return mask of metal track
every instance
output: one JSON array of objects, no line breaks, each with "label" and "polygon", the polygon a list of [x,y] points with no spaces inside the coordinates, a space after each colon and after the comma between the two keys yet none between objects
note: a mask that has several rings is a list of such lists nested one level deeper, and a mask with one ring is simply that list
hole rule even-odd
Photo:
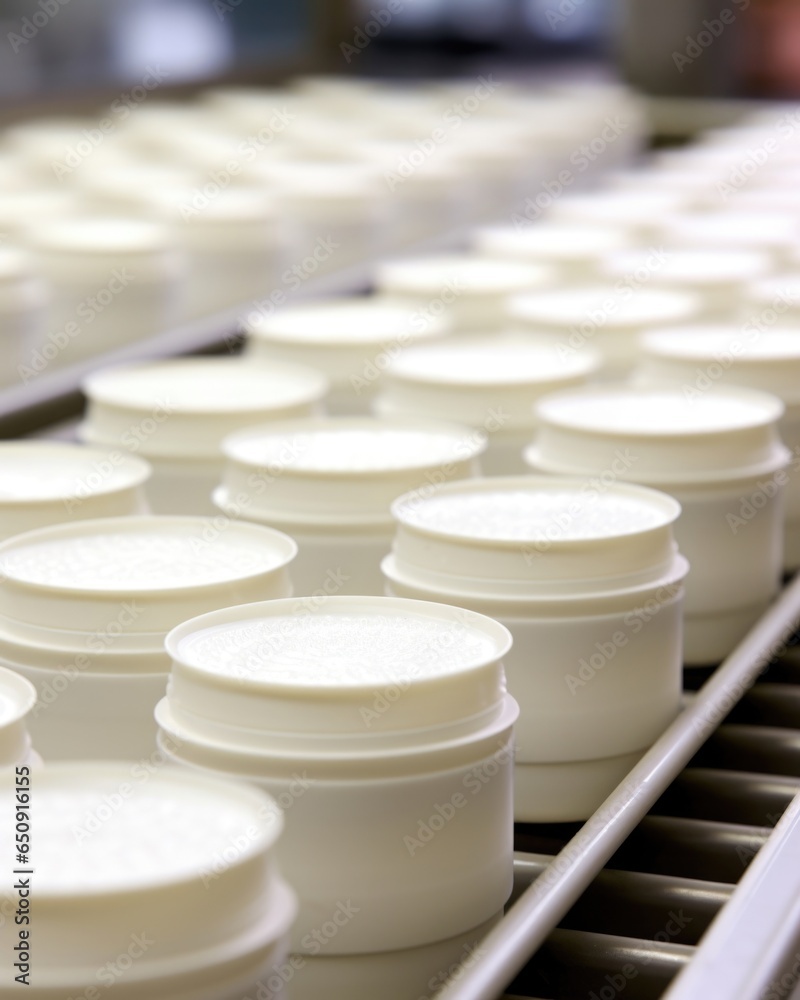
[{"label": "metal track", "polygon": [[437,996],[439,1000],[495,1000],[499,997],[550,1000],[605,1000],[624,995],[624,1000],[753,1000],[788,996],[800,983],[800,657],[788,646],[800,621],[800,580],[799,576],[697,693],[687,697],[684,711],[585,825],[521,825],[516,828],[515,891],[505,917]]}]

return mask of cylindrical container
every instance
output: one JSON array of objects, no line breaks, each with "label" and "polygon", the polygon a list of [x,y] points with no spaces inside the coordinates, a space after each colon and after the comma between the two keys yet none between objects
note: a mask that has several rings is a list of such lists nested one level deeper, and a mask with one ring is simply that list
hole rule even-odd
[{"label": "cylindrical container", "polygon": [[479,229],[475,234],[472,244],[476,253],[482,256],[552,266],[558,278],[575,283],[585,283],[601,280],[599,265],[606,256],[629,247],[632,241],[623,227],[585,226],[567,223],[532,222],[521,228],[508,226]]},{"label": "cylindrical container", "polygon": [[791,452],[791,464],[785,471],[785,497],[784,568],[788,571],[800,568],[800,339],[797,328],[759,328],[752,324],[743,328],[710,326],[657,330],[646,334],[642,342],[642,359],[633,376],[636,384],[645,386],[667,382],[680,384],[686,392],[703,392],[718,385],[741,385],[770,392],[784,401],[785,411],[779,422],[781,438]]},{"label": "cylindrical container", "polygon": [[247,319],[247,354],[266,361],[286,361],[314,366],[324,372],[331,382],[331,391],[326,401],[329,413],[350,415],[367,413],[384,373],[411,343],[447,336],[452,328],[443,303],[439,309],[417,310],[375,297],[360,296],[313,303],[269,313],[254,311]]},{"label": "cylindrical container", "polygon": [[163,227],[133,219],[98,218],[63,220],[40,226],[29,234],[28,242],[37,267],[52,286],[52,297],[47,335],[31,357],[43,356],[47,364],[60,367],[167,331],[177,319],[183,276],[183,259]]},{"label": "cylindrical container", "polygon": [[46,332],[49,292],[46,282],[36,271],[33,261],[21,252],[4,249],[0,251],[0,346],[0,387],[13,385],[20,381],[26,384],[37,374],[35,368],[31,366],[31,353],[44,339]]},{"label": "cylindrical container", "polygon": [[122,450],[109,450],[63,442],[33,440],[0,442],[0,540],[28,531],[67,521],[142,514],[148,513],[144,486],[152,473],[145,461]]},{"label": "cylindrical container", "polygon": [[480,474],[479,457],[487,445],[484,434],[448,424],[414,418],[379,419],[366,417],[311,419],[247,429],[228,437],[222,445],[227,461],[222,484],[213,496],[219,508],[233,517],[241,517],[283,530],[297,542],[299,551],[291,569],[295,595],[322,593],[381,595],[384,588],[379,564],[390,548],[394,527],[389,506],[396,497],[410,489]]},{"label": "cylindrical container", "polygon": [[534,445],[525,453],[531,467],[543,472],[628,480],[667,491],[680,502],[683,511],[674,533],[691,569],[687,578],[684,659],[690,666],[720,662],[755,623],[779,590],[782,561],[784,504],[782,486],[789,454],[778,435],[778,422],[785,410],[778,397],[744,388],[724,387],[704,394],[701,388],[689,393],[675,387],[642,389],[624,386],[608,386],[560,393],[538,403],[539,431]]},{"label": "cylindrical container", "polygon": [[187,274],[182,315],[194,319],[245,303],[279,288],[279,275],[284,264],[286,236],[278,205],[267,192],[251,187],[237,186],[225,187],[221,181],[208,180],[191,188],[142,189],[136,192],[140,210],[168,226],[176,243],[181,247],[187,262]]},{"label": "cylindrical container", "polygon": [[540,265],[473,256],[464,254],[417,258],[386,263],[378,266],[375,273],[375,286],[377,291],[410,304],[415,308],[429,310],[442,304],[446,306],[445,314],[450,316],[457,332],[498,332],[509,327],[508,296],[544,286],[552,280],[552,270]]},{"label": "cylindrical container", "polygon": [[374,407],[380,416],[448,420],[489,433],[489,447],[481,462],[484,474],[503,475],[526,471],[522,453],[535,429],[534,401],[555,390],[584,384],[599,366],[599,358],[591,351],[561,355],[551,343],[533,338],[506,336],[473,337],[460,341],[414,348],[406,352],[388,373]]},{"label": "cylindrical container", "polygon": [[[0,779],[0,834],[7,845],[14,841],[20,809],[30,815],[30,858],[20,874],[7,865],[0,891],[17,901],[28,922],[18,917],[14,931],[3,936],[2,964],[7,973],[0,985],[0,998],[7,1000],[20,994],[20,982],[29,983],[24,994],[34,1000],[98,996],[110,989],[118,1000],[237,1000],[257,994],[260,980],[287,958],[287,939],[297,908],[295,896],[275,869],[275,846],[284,825],[275,803],[257,790],[180,772],[146,760],[138,765],[80,762],[36,768]],[[282,989],[268,995],[282,1000],[286,995]]]},{"label": "cylindrical container", "polygon": [[27,247],[29,238],[37,233],[39,229],[59,220],[74,220],[87,209],[80,193],[70,188],[34,188],[24,191],[0,192],[0,231],[15,245]]},{"label": "cylindrical container", "polygon": [[181,620],[228,604],[289,596],[291,588],[287,567],[297,548],[287,536],[258,525],[194,518],[128,517],[100,519],[53,526],[13,537],[0,545],[0,662],[28,678],[37,688],[39,699],[28,724],[35,744],[42,757],[135,758],[152,753],[155,741],[152,710],[166,688],[168,661],[163,647],[164,635]]},{"label": "cylindrical container", "polygon": [[37,698],[36,689],[28,680],[11,670],[0,667],[0,783],[2,783],[2,769],[7,767],[22,766],[40,762],[38,757],[34,752],[26,724],[26,718],[35,706]]},{"label": "cylindrical container", "polygon": [[[591,348],[599,352],[602,358],[602,374],[606,379],[627,375],[638,361],[638,341],[640,334],[656,325],[687,322],[698,319],[702,305],[698,297],[689,292],[658,289],[646,286],[647,279],[634,276],[629,279],[603,285],[582,286],[541,293],[515,296],[508,302],[509,311],[518,324],[533,333],[549,336],[558,340],[560,355],[569,356]],[[665,255],[653,250],[648,266],[651,273],[661,265]]]},{"label": "cylindrical container", "polygon": [[795,270],[787,269],[748,284],[741,292],[739,319],[752,335],[752,326],[762,330],[772,328],[777,322],[788,326],[800,323],[800,281],[796,269],[800,261],[800,253],[793,265]]},{"label": "cylindrical container", "polygon": [[155,513],[208,514],[217,512],[210,495],[221,479],[223,460],[220,446],[224,437],[236,430],[269,420],[314,415],[328,387],[322,374],[305,367],[246,359],[191,358],[152,362],[106,370],[90,376],[83,387],[89,403],[80,434],[88,442],[140,453],[152,465],[154,474],[148,485],[148,497]]},{"label": "cylindrical container", "polygon": [[666,250],[662,263],[652,267],[653,253],[646,250],[631,251],[607,257],[601,266],[604,280],[628,282],[640,280],[647,281],[653,288],[689,292],[697,295],[702,320],[712,322],[735,318],[740,314],[743,291],[748,284],[768,274],[772,265],[769,254],[757,251],[716,249],[713,253],[696,249],[692,250]]},{"label": "cylindrical container", "polygon": [[350,907],[324,945],[324,956],[361,955],[419,947],[466,934],[493,918],[508,900],[512,880],[512,727],[519,709],[506,692],[502,662],[512,638],[501,624],[458,608],[382,597],[323,597],[316,601],[273,601],[215,612],[180,625],[166,639],[173,666],[167,696],[156,708],[161,747],[187,765],[246,778],[271,792],[283,809],[287,828],[277,853],[281,869],[299,895],[300,910],[293,937],[293,952],[314,956],[322,950],[313,933],[346,903]]},{"label": "cylindrical container", "polygon": [[526,475],[447,485],[425,495],[418,491],[398,499],[392,508],[398,524],[393,551],[382,564],[393,595],[454,603],[494,617],[510,628],[515,644],[505,660],[509,691],[520,704],[520,722],[515,731],[515,819],[524,822],[572,821],[588,817],[678,713],[681,690],[681,630],[682,584],[687,562],[675,552],[672,528],[681,508],[671,497],[635,486]]}]

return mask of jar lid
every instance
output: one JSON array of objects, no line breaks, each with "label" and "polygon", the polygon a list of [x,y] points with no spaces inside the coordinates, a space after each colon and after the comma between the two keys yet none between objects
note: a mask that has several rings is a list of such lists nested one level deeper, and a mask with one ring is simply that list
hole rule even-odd
[{"label": "jar lid", "polygon": [[795,327],[744,330],[738,327],[709,325],[653,330],[644,335],[641,343],[642,355],[636,379],[680,381],[686,386],[693,387],[700,383],[704,389],[720,383],[732,383],[773,393],[788,404],[800,404],[800,338]]},{"label": "jar lid", "polygon": [[[171,767],[143,769],[123,763],[59,762],[31,772],[30,783],[35,835],[30,867],[35,869],[35,932],[40,958],[35,979],[42,992],[74,982],[96,982],[95,971],[131,944],[133,931],[138,936],[139,960],[129,974],[145,994],[148,977],[194,964],[206,965],[206,951],[227,962],[243,950],[255,926],[262,941],[271,923],[276,941],[286,931],[295,913],[294,900],[278,880],[272,852],[283,827],[282,813],[270,797],[255,788]],[[15,792],[11,782],[2,783],[0,829],[4,844],[13,842]],[[12,883],[20,877],[8,865],[3,875],[3,894],[12,896]]]},{"label": "jar lid", "polygon": [[604,330],[633,330],[667,322],[679,322],[692,318],[699,308],[699,298],[690,292],[642,287],[621,289],[618,283],[601,284],[530,294],[515,295],[509,301],[509,312],[516,319],[530,326],[560,333],[576,330],[580,332],[581,324],[590,324],[592,332],[599,332],[601,336]]},{"label": "jar lid", "polygon": [[221,610],[184,623],[170,633],[165,643],[174,663],[167,698],[158,709],[168,715],[171,730],[195,735],[220,745],[279,756],[373,756],[418,751],[421,745],[449,743],[480,731],[504,712],[506,691],[502,659],[512,644],[506,627],[484,616],[447,605],[398,598],[337,596],[320,598],[312,603],[289,599]]},{"label": "jar lid", "polygon": [[703,289],[708,287],[733,286],[737,294],[742,283],[757,279],[771,270],[772,262],[767,254],[752,251],[719,249],[712,253],[702,250],[669,250],[664,255],[664,259],[657,266],[650,268],[647,263],[651,258],[651,252],[645,249],[609,255],[599,267],[608,278],[623,278],[636,275],[638,269],[643,268],[647,271],[647,279],[657,285],[680,285]]},{"label": "jar lid", "polygon": [[390,504],[397,496],[413,488],[448,479],[467,477],[477,471],[476,461],[486,447],[486,435],[463,427],[413,418],[386,419],[341,417],[303,420],[246,429],[225,439],[222,450],[228,459],[221,488],[214,495],[221,509],[240,510],[247,497],[247,518],[280,523],[354,526],[391,523]]},{"label": "jar lid", "polygon": [[438,296],[444,286],[452,286],[459,295],[476,296],[501,296],[544,285],[551,279],[552,271],[544,266],[465,254],[461,255],[451,254],[396,261],[378,265],[375,272],[375,284],[379,291],[391,294]]},{"label": "jar lid", "polygon": [[554,200],[547,210],[546,221],[569,219],[584,225],[605,224],[652,228],[678,211],[686,207],[690,197],[682,192],[668,191],[627,191],[609,190],[605,191],[579,192],[568,194]]},{"label": "jar lid", "polygon": [[775,396],[745,388],[725,386],[712,393],[688,393],[675,386],[645,388],[611,385],[570,390],[548,397],[537,404],[539,431],[534,447],[525,455],[534,467],[565,474],[591,474],[612,468],[615,461],[623,466],[617,474],[623,478],[655,485],[727,480],[773,472],[785,465],[787,454],[777,433],[777,422],[784,412],[784,404]]},{"label": "jar lid", "polygon": [[543,339],[510,335],[471,337],[408,349],[395,362],[387,373],[378,407],[383,411],[399,410],[410,413],[423,413],[473,426],[502,430],[534,425],[533,401],[540,396],[558,389],[582,384],[599,368],[600,358],[591,350],[569,353],[559,352],[557,346]]},{"label": "jar lid", "polygon": [[331,348],[359,346],[378,346],[390,341],[409,342],[428,336],[441,336],[450,331],[452,325],[446,315],[422,317],[404,304],[388,301],[376,296],[362,296],[314,302],[308,305],[284,309],[268,316],[257,313],[248,320],[247,331],[249,335],[263,341]]},{"label": "jar lid", "polygon": [[34,440],[0,442],[0,465],[2,472],[0,479],[0,520],[4,508],[57,503],[65,505],[64,518],[68,515],[70,502],[81,502],[90,495],[110,494],[134,489],[144,484],[150,476],[151,468],[143,459],[125,452],[110,453],[106,449],[61,442]]},{"label": "jar lid", "polygon": [[29,242],[36,251],[51,254],[61,254],[105,257],[107,255],[146,255],[160,252],[171,247],[171,240],[167,230],[156,224],[127,217],[114,218],[82,216],[38,225],[35,232],[30,235]]},{"label": "jar lid", "polygon": [[755,247],[767,249],[787,250],[794,246],[800,232],[797,221],[793,216],[779,213],[731,210],[680,215],[674,215],[662,221],[660,228],[662,238],[674,245],[713,247]]},{"label": "jar lid", "polygon": [[228,434],[243,427],[270,419],[283,419],[310,414],[329,389],[326,377],[313,369],[291,364],[244,359],[201,357],[150,362],[107,369],[89,376],[84,383],[89,408],[81,431],[86,440],[120,445],[147,455],[210,457],[218,455],[220,442]]},{"label": "jar lid", "polygon": [[25,718],[37,702],[37,693],[33,684],[21,675],[7,668],[0,667],[0,768],[12,766],[21,762],[25,759],[30,749],[30,741],[25,728]]},{"label": "jar lid", "polygon": [[631,239],[623,228],[585,226],[578,224],[537,221],[536,225],[532,225],[519,229],[511,226],[479,228],[473,240],[473,245],[477,254],[492,257],[554,261],[593,260],[628,246]]},{"label": "jar lid", "polygon": [[[761,309],[772,308],[781,315],[792,309],[800,309],[800,281],[795,271],[771,275],[755,280],[744,289],[744,295],[747,305]],[[769,318],[765,317],[765,321],[769,322]]]},{"label": "jar lid", "polygon": [[39,643],[86,646],[87,632],[100,637],[90,651],[127,647],[136,640],[158,644],[163,633],[185,618],[226,604],[284,596],[288,588],[287,567],[298,551],[293,540],[278,531],[251,523],[178,516],[141,516],[88,520],[52,526],[18,535],[0,544],[0,595],[2,599],[2,629],[5,636]]},{"label": "jar lid", "polygon": [[608,486],[587,480],[545,476],[510,476],[448,484],[429,491],[412,492],[396,500],[391,509],[398,525],[393,551],[382,564],[389,579],[430,589],[434,592],[478,598],[557,601],[569,597],[620,592],[659,579],[674,566],[675,554],[672,527],[682,508],[674,498],[639,486],[617,483]]}]

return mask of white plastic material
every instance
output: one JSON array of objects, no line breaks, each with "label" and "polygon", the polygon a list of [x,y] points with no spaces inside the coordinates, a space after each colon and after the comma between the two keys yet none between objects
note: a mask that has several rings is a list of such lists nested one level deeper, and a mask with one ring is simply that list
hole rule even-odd
[{"label": "white plastic material", "polygon": [[544,216],[546,222],[569,222],[580,225],[617,226],[623,227],[640,241],[651,240],[661,224],[690,203],[690,198],[684,193],[673,191],[608,190],[571,193],[553,199]]},{"label": "white plastic material", "polygon": [[48,343],[59,349],[48,363],[61,366],[117,348],[133,341],[151,337],[170,329],[178,319],[184,272],[184,261],[165,228],[132,218],[105,218],[78,217],[39,225],[29,236],[28,243],[38,268],[53,288],[47,338],[37,346],[45,358]]},{"label": "white plastic material", "polygon": [[791,253],[800,234],[800,226],[795,218],[784,213],[747,211],[738,211],[734,209],[729,211],[705,212],[682,215],[676,214],[663,221],[659,235],[661,241],[672,247],[701,248],[709,252],[714,250],[735,248],[757,250],[770,253],[775,263],[789,264]]},{"label": "white plastic material", "polygon": [[252,524],[226,524],[222,531],[209,521],[198,518],[125,517],[63,524],[18,535],[0,545],[0,661],[34,682],[40,698],[28,724],[38,751],[47,759],[68,757],[107,758],[148,756],[154,748],[153,706],[164,693],[169,665],[162,643],[167,631],[190,616],[234,603],[287,596],[291,591],[287,567],[297,551],[293,540],[277,532]]},{"label": "white plastic material", "polygon": [[[603,376],[611,378],[627,374],[638,360],[638,337],[646,330],[654,326],[698,320],[701,308],[701,300],[693,293],[647,287],[648,278],[632,276],[630,280],[515,296],[509,300],[508,309],[517,324],[536,334],[554,337],[560,345],[560,356],[569,356],[590,348],[599,352],[603,360]],[[649,275],[663,265],[664,255],[653,250],[646,256]]]},{"label": "white plastic material", "polygon": [[667,383],[679,384],[685,390],[705,391],[719,385],[741,385],[773,393],[784,401],[786,411],[779,421],[780,435],[792,454],[791,464],[785,471],[785,496],[786,518],[784,546],[784,568],[789,571],[800,567],[800,385],[800,339],[795,327],[759,327],[753,323],[740,327],[705,326],[652,331],[643,337],[641,362],[634,374],[636,384],[644,386]]},{"label": "white plastic material", "polygon": [[145,461],[127,452],[48,441],[0,442],[0,540],[41,527],[72,520],[142,514],[148,513],[144,489],[152,470]]},{"label": "white plastic material", "polygon": [[599,359],[591,350],[564,355],[548,341],[524,336],[497,335],[492,337],[478,337],[413,348],[400,357],[387,375],[375,406],[376,412],[386,417],[413,416],[454,421],[489,433],[489,447],[482,461],[483,471],[491,476],[526,471],[521,454],[535,427],[534,401],[543,395],[559,389],[583,384],[599,368]]},{"label": "white plastic material", "polygon": [[300,548],[291,570],[295,594],[308,596],[323,588],[331,594],[383,594],[380,561],[390,548],[393,529],[390,507],[393,500],[407,490],[480,474],[479,458],[486,446],[485,435],[456,426],[411,418],[383,419],[364,417],[296,421],[247,429],[228,437],[222,445],[227,461],[221,486],[213,493],[216,504],[230,516],[267,524],[291,534]]},{"label": "white plastic material", "polygon": [[[31,801],[32,843],[30,874],[4,873],[2,891],[9,897],[20,897],[12,886],[19,878],[30,885],[30,924],[19,924],[4,937],[3,966],[9,971],[0,986],[0,998],[16,996],[20,990],[10,971],[21,956],[10,949],[28,931],[29,974],[26,995],[38,1000],[70,996],[91,996],[112,986],[119,1000],[159,997],[165,1000],[240,1000],[285,957],[289,929],[296,913],[296,899],[275,869],[275,843],[284,825],[275,803],[254,789],[165,768],[82,762],[34,768],[27,778]],[[0,784],[0,832],[6,845],[14,840],[14,776],[6,774]]]},{"label": "white plastic material", "polygon": [[744,250],[715,249],[713,253],[703,250],[692,249],[688,250],[667,250],[662,264],[655,268],[647,267],[648,251],[634,251],[608,256],[601,268],[606,279],[626,281],[641,276],[656,288],[665,288],[696,293],[700,298],[700,307],[705,318],[711,321],[737,317],[741,311],[742,293],[747,284],[768,274],[773,263],[767,253]]},{"label": "white plastic material", "polygon": [[46,282],[36,273],[32,259],[20,252],[0,248],[0,387],[14,385],[21,379],[28,381],[36,372],[25,372],[21,366],[27,363],[33,347],[41,342],[46,332],[46,322],[49,294]]},{"label": "white plastic material", "polygon": [[376,297],[361,296],[314,303],[287,309],[268,315],[255,311],[247,324],[249,354],[258,359],[306,364],[321,369],[330,380],[332,392],[327,400],[329,412],[347,414],[366,413],[385,372],[410,344],[438,338],[451,332],[452,324],[444,314],[408,308]]},{"label": "white plastic material", "polygon": [[0,667],[0,776],[3,768],[26,764],[32,761],[33,755],[31,740],[26,725],[26,718],[36,703],[36,690],[31,683],[14,671]]},{"label": "white plastic material", "polygon": [[691,567],[686,587],[685,661],[693,665],[720,662],[740,640],[778,592],[781,574],[783,535],[783,484],[789,454],[778,436],[778,423],[785,409],[778,397],[734,386],[690,395],[676,387],[640,389],[618,385],[569,391],[538,403],[539,431],[534,445],[525,453],[530,467],[543,472],[628,480],[664,489],[681,502],[683,513],[674,533]]},{"label": "white plastic material", "polygon": [[477,254],[487,257],[549,265],[555,268],[557,277],[577,283],[591,282],[600,279],[599,265],[607,255],[626,249],[631,245],[631,237],[623,227],[582,226],[578,223],[537,222],[523,228],[507,227],[493,227],[478,230],[473,239],[473,246]]},{"label": "white plastic material", "polygon": [[742,289],[740,307],[740,318],[743,324],[750,320],[751,326],[770,327],[775,324],[776,316],[784,324],[797,323],[800,318],[800,281],[797,274],[796,267],[800,260],[800,256],[791,264],[796,270],[786,270],[752,282]]},{"label": "white plastic material", "polygon": [[520,704],[520,723],[516,729],[515,818],[526,823],[586,819],[610,792],[624,772],[677,715],[681,689],[681,610],[686,561],[675,552],[672,529],[681,507],[670,497],[641,487],[526,475],[443,486],[425,497],[411,492],[392,506],[398,525],[393,551],[382,564],[393,595],[450,602],[500,619],[514,635],[514,646],[505,661],[510,692]]},{"label": "white plastic material", "polygon": [[375,274],[375,286],[378,291],[429,311],[438,311],[443,303],[457,332],[483,332],[500,331],[508,326],[507,298],[511,295],[546,285],[552,279],[553,271],[542,265],[467,255],[443,255],[390,262],[377,266]]},{"label": "white plastic material", "polygon": [[293,952],[319,954],[312,935],[345,901],[358,909],[325,944],[325,955],[357,955],[419,947],[467,932],[496,915],[510,894],[512,853],[511,730],[518,706],[506,694],[502,660],[512,642],[506,629],[485,617],[442,605],[377,597],[324,597],[314,601],[274,601],[212,613],[179,626],[166,639],[173,666],[167,697],[156,707],[161,746],[183,763],[246,778],[271,791],[284,810],[287,829],[278,851],[281,869],[299,894],[300,911],[293,938]]},{"label": "white plastic material", "polygon": [[237,429],[275,419],[284,419],[315,414],[329,384],[323,375],[306,367],[247,359],[188,358],[138,364],[103,371],[89,377],[84,385],[89,407],[80,433],[87,442],[137,451],[153,463],[154,474],[149,495],[156,513],[215,513],[210,497],[221,477],[223,462],[220,446],[223,438]]}]

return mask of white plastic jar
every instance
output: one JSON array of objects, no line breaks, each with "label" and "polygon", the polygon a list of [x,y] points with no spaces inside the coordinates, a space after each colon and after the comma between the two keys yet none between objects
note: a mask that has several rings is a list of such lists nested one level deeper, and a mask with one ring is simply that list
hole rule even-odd
[{"label": "white plastic jar", "polygon": [[49,302],[49,291],[46,282],[37,272],[29,256],[19,251],[1,248],[0,256],[0,387],[15,385],[20,381],[26,383],[37,374],[35,369],[23,366],[29,365],[31,352],[44,341],[47,330],[47,317]]},{"label": "white plastic jar", "polygon": [[37,696],[35,687],[26,679],[14,671],[0,667],[0,784],[4,768],[29,765],[40,762],[38,755],[34,752],[25,719],[35,707]]},{"label": "white plastic jar", "polygon": [[427,496],[410,492],[392,505],[398,528],[392,553],[382,563],[390,594],[457,604],[500,620],[514,635],[514,646],[505,659],[509,690],[520,705],[520,722],[515,731],[515,819],[526,823],[583,820],[592,813],[677,714],[681,690],[681,610],[686,561],[676,553],[671,529],[681,509],[671,497],[639,487],[524,475],[445,485]]},{"label": "white plastic jar", "polygon": [[47,337],[38,346],[40,353],[57,348],[49,364],[58,367],[110,351],[169,330],[178,318],[184,262],[165,228],[132,218],[84,217],[41,225],[29,234],[27,244],[33,254],[36,266],[53,288]]},{"label": "white plastic jar", "polygon": [[[276,804],[257,790],[167,768],[139,769],[120,763],[74,762],[2,777],[0,784],[0,835],[9,845],[14,838],[15,804],[24,796],[30,804],[31,856],[20,875],[7,866],[0,892],[19,903],[30,922],[17,921],[4,946],[4,978],[0,985],[0,998],[18,997],[21,985],[13,976],[27,972],[25,995],[37,1000],[59,997],[98,997],[109,988],[121,1000],[157,997],[161,1000],[237,1000],[256,994],[260,981],[285,959],[288,933],[296,911],[296,898],[275,869],[275,846],[283,827]],[[285,992],[281,989],[268,995],[283,1000]],[[18,880],[30,893],[24,898]]]},{"label": "white plastic jar", "polygon": [[377,266],[374,277],[375,288],[379,292],[417,308],[429,311],[442,302],[447,308],[445,313],[451,317],[456,332],[490,332],[503,330],[509,326],[508,297],[518,293],[545,286],[552,280],[552,270],[544,266],[475,256],[453,254],[394,261]]},{"label": "white plastic jar", "polygon": [[785,471],[785,496],[786,518],[784,537],[784,567],[788,572],[800,567],[800,401],[800,339],[796,328],[774,327],[761,329],[747,325],[741,328],[714,326],[680,328],[650,331],[643,339],[641,361],[633,376],[636,384],[646,386],[668,382],[690,391],[705,391],[719,385],[740,385],[773,393],[783,401],[786,410],[779,421],[780,437],[791,452],[791,464]]},{"label": "white plastic jar", "polygon": [[538,403],[539,432],[525,459],[533,469],[543,472],[628,480],[665,490],[681,503],[682,515],[675,529],[677,541],[691,568],[687,579],[684,659],[690,666],[721,662],[749,630],[779,591],[782,561],[784,505],[782,482],[790,455],[778,436],[778,423],[785,409],[778,397],[739,387],[720,387],[716,391],[687,393],[677,387],[649,388],[612,386],[562,392]]},{"label": "white plastic jar", "polygon": [[544,394],[585,383],[599,367],[599,358],[591,351],[563,355],[548,341],[523,336],[499,335],[492,337],[474,337],[410,349],[396,362],[385,378],[374,408],[383,417],[421,418],[456,422],[489,434],[489,446],[482,460],[483,472],[489,475],[503,475],[527,471],[521,455],[535,428],[534,402]]},{"label": "white plastic jar", "polygon": [[559,279],[575,283],[590,283],[601,278],[600,265],[605,257],[630,247],[632,239],[623,227],[584,226],[578,223],[537,221],[521,228],[509,226],[477,229],[472,241],[473,250],[480,256],[551,266]]},{"label": "white plastic jar", "polygon": [[149,513],[144,489],[152,471],[145,461],[122,450],[113,451],[63,442],[32,440],[0,442],[0,540],[34,529],[67,521]]},{"label": "white plastic jar", "polygon": [[149,756],[156,746],[152,710],[165,691],[169,662],[163,649],[164,635],[183,619],[229,604],[288,596],[292,592],[287,567],[297,551],[295,543],[283,534],[250,523],[216,525],[202,518],[129,517],[101,519],[54,526],[16,536],[0,544],[0,662],[32,681],[40,697],[28,723],[35,745],[45,759],[74,758],[113,759]]},{"label": "white plastic jar", "polygon": [[453,329],[443,304],[440,309],[416,310],[371,295],[336,299],[283,309],[274,313],[255,311],[248,317],[246,354],[265,362],[286,361],[317,367],[329,378],[331,387],[326,406],[332,414],[366,414],[385,373],[410,344],[445,337]]},{"label": "white plastic jar", "polygon": [[291,569],[295,594],[303,596],[321,593],[381,595],[384,591],[379,562],[391,547],[393,524],[390,509],[393,499],[409,490],[480,474],[479,459],[486,446],[486,435],[460,427],[417,418],[379,419],[366,417],[311,419],[247,429],[230,436],[222,443],[227,462],[221,486],[213,493],[216,504],[233,519],[241,517],[286,531],[297,542],[299,551]]},{"label": "white plastic jar", "polygon": [[[410,963],[421,949],[417,996],[431,972],[426,947],[449,940],[451,950],[502,911],[512,885],[512,727],[519,709],[506,692],[502,661],[512,639],[499,623],[454,607],[382,597],[327,597],[316,603],[288,600],[225,609],[184,623],[169,635],[166,645],[174,663],[167,696],[156,708],[161,747],[184,764],[251,781],[270,792],[284,810],[286,832],[277,851],[281,869],[298,894],[300,908],[291,947],[300,956],[340,957],[342,970],[362,968],[364,957],[406,950]],[[347,901],[350,913],[320,945],[313,932]],[[398,995],[372,981],[372,990],[359,996]]]},{"label": "white plastic jar", "polygon": [[235,430],[273,419],[283,419],[316,414],[328,387],[325,377],[314,370],[295,365],[260,362],[254,359],[189,358],[160,361],[109,369],[90,376],[83,385],[88,401],[86,417],[79,431],[86,442],[134,451],[147,458],[155,473],[148,484],[148,497],[155,513],[208,514],[217,512],[210,495],[220,481],[223,464],[221,441]]},{"label": "white plastic jar", "polygon": [[743,293],[748,284],[768,275],[773,265],[769,253],[748,250],[716,249],[712,252],[699,249],[680,250],[666,249],[663,261],[658,266],[648,267],[647,262],[651,252],[639,250],[610,255],[601,266],[604,280],[625,282],[635,280],[640,276],[654,288],[693,293],[699,298],[700,319],[711,322],[736,318],[741,314]]},{"label": "white plastic jar", "polygon": [[[614,378],[628,374],[638,359],[638,343],[640,335],[652,326],[693,321],[700,318],[702,305],[699,297],[688,292],[647,287],[648,278],[633,276],[627,280],[515,296],[509,300],[508,309],[516,324],[532,333],[552,337],[560,344],[559,354],[569,356],[591,348],[601,354],[603,378]],[[663,264],[664,255],[655,249],[648,257],[647,273],[651,274]]]},{"label": "white plastic jar", "polygon": [[690,195],[676,191],[643,191],[627,190],[585,191],[565,194],[560,197],[552,198],[543,218],[545,222],[568,222],[579,225],[615,226],[622,227],[639,242],[652,242],[662,225],[677,212],[687,207],[690,202]]}]

